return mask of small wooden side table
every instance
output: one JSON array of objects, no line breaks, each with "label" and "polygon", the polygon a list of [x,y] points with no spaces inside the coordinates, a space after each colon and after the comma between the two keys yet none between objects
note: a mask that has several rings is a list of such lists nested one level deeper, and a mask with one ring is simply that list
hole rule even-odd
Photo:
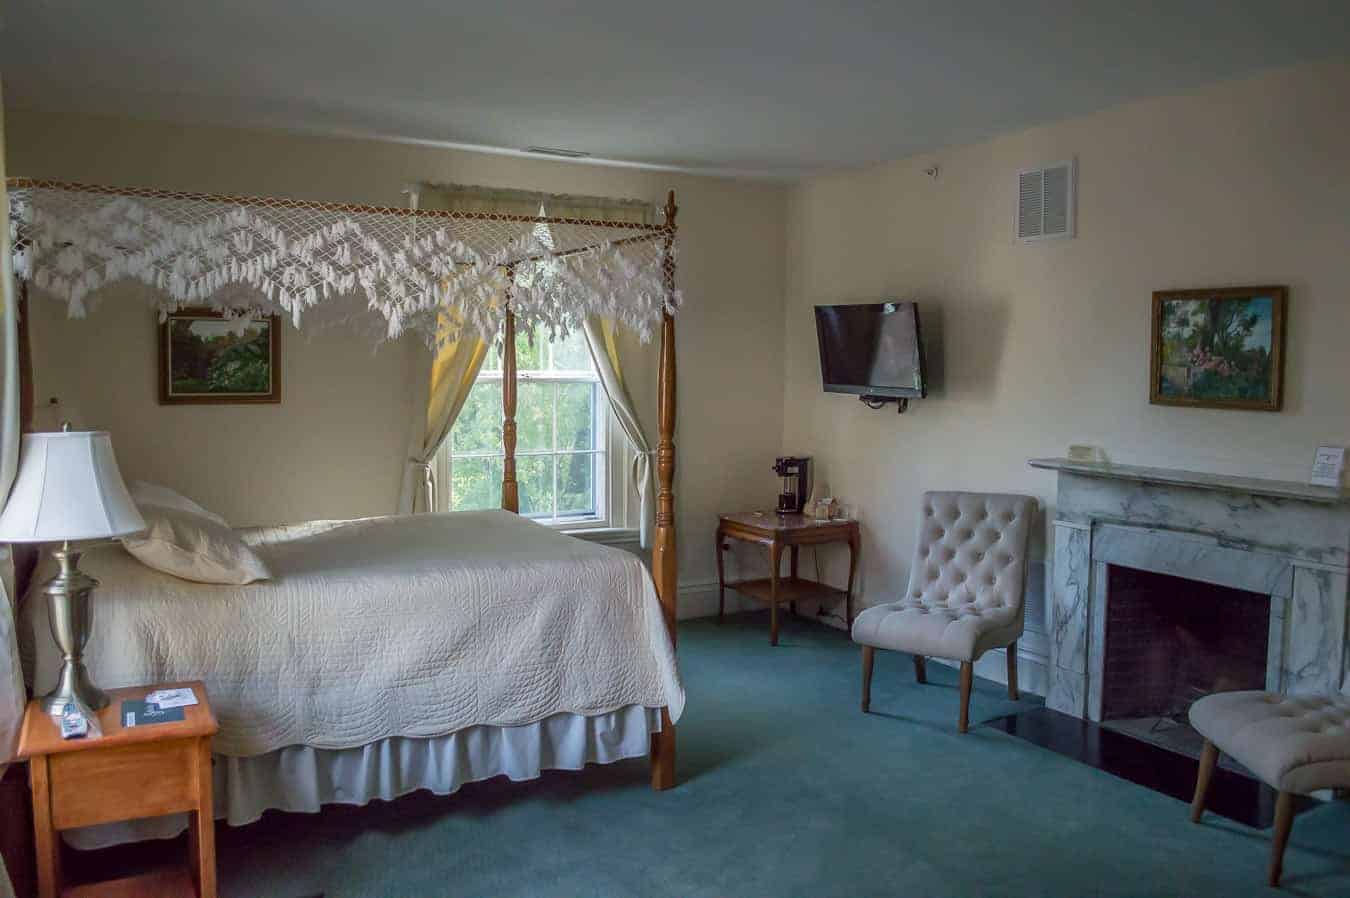
[{"label": "small wooden side table", "polygon": [[[110,690],[110,705],[98,713],[102,737],[62,740],[57,720],[44,713],[36,699],[26,709],[18,755],[29,760],[40,898],[88,898],[120,896],[189,896],[217,898],[211,740],[219,729],[200,681]],[[66,829],[187,811],[191,818],[188,868],[62,889],[59,832]],[[192,687],[199,703],[185,708],[184,720],[126,728],[119,713],[123,700],[142,699],[157,688]]]},{"label": "small wooden side table", "polygon": [[[851,601],[860,545],[860,529],[856,520],[817,521],[802,514],[781,515],[771,511],[721,514],[717,533],[717,561],[719,581],[719,620],[723,614],[725,589],[730,588],[768,604],[770,608],[770,645],[778,645],[778,604],[787,601],[795,613],[797,600],[844,598],[846,625],[851,626]],[[850,562],[847,590],[799,577],[799,548],[804,545],[815,545],[844,541],[849,546]],[[725,579],[723,556],[729,538],[768,546],[771,577],[727,583]],[[781,558],[784,547],[790,551],[790,577],[781,578]]]}]

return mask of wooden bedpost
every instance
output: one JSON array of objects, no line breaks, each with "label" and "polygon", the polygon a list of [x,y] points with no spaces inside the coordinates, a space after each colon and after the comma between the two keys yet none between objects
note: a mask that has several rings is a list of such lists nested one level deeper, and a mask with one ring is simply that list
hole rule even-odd
[{"label": "wooden bedpost", "polygon": [[[19,381],[19,428],[21,435],[33,432],[35,425],[35,403],[29,309],[28,281],[19,280],[16,293],[17,341],[17,366]],[[17,543],[10,546],[15,570],[16,595],[21,596],[27,594],[40,554],[36,545]]]},{"label": "wooden bedpost", "polygon": [[[675,504],[673,487],[675,467],[674,435],[676,419],[676,356],[674,318],[667,310],[662,321],[659,378],[659,434],[657,448],[657,486],[654,541],[652,553],[652,570],[655,586],[672,644],[676,641],[678,578],[675,525]],[[662,709],[662,732],[651,736],[651,783],[654,790],[664,790],[675,786],[675,729],[667,710]],[[675,261],[673,251],[676,212],[675,195],[671,189],[664,209],[669,235],[665,238],[663,263],[665,288],[668,297],[673,297],[675,286]]]},{"label": "wooden bedpost", "polygon": [[503,443],[504,451],[502,497],[502,509],[519,514],[519,501],[515,454],[517,439],[517,427],[515,418],[517,409],[517,364],[515,346],[515,317],[510,305],[515,268],[507,267],[507,284],[505,292],[507,304],[503,335],[502,387],[503,391]]},{"label": "wooden bedpost", "polygon": [[34,415],[35,409],[31,343],[29,325],[29,309],[28,282],[20,280],[18,284],[16,312],[17,322],[18,366],[20,402],[20,433],[30,433],[34,426]]}]

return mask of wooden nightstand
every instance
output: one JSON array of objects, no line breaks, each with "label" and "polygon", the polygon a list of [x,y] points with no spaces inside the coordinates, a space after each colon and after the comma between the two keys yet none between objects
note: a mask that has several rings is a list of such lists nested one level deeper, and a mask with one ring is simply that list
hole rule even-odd
[{"label": "wooden nightstand", "polygon": [[[26,708],[18,755],[29,760],[40,898],[109,898],[134,895],[149,898],[186,895],[216,898],[211,738],[219,729],[200,681],[110,690],[110,705],[98,714],[103,736],[97,739],[62,740],[57,722],[45,713],[35,699]],[[62,889],[59,832],[66,829],[187,811],[191,815],[189,868]],[[185,708],[185,720],[126,728],[119,717],[123,700],[138,699],[159,688],[192,687],[199,704]]]},{"label": "wooden nightstand", "polygon": [[[778,604],[787,601],[795,613],[797,600],[844,598],[846,625],[851,626],[852,591],[856,573],[860,539],[859,522],[852,520],[817,521],[802,514],[780,515],[772,511],[720,514],[717,535],[717,561],[719,581],[719,620],[723,613],[725,589],[731,588],[768,604],[770,608],[770,645],[778,645]],[[851,555],[847,588],[842,590],[819,582],[799,577],[798,566],[799,547],[832,542],[847,543]],[[770,550],[770,578],[725,582],[723,555],[729,538],[764,545]],[[790,549],[790,577],[783,579],[780,572],[782,552],[785,547]]]}]

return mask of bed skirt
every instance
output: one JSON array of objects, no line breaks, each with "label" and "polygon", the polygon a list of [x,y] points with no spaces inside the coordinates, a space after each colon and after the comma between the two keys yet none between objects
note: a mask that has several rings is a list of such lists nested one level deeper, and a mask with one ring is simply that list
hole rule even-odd
[{"label": "bed skirt", "polygon": [[[391,800],[421,789],[448,796],[467,783],[504,775],[515,781],[535,779],[546,769],[579,770],[589,763],[605,764],[649,754],[651,734],[661,731],[661,710],[632,705],[610,713],[590,716],[560,713],[537,723],[513,727],[475,726],[438,738],[394,737],[354,748],[333,750],[294,746],[251,757],[216,756],[214,768],[215,816],[236,827],[257,821],[266,810],[316,813],[325,804],[363,805],[375,799]],[[93,849],[148,839],[173,838],[187,829],[186,813],[69,830],[62,835],[76,849]]]}]

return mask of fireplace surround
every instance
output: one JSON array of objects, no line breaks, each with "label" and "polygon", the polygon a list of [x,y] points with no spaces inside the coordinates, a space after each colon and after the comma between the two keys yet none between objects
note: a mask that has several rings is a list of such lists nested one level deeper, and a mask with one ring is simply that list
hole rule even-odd
[{"label": "fireplace surround", "polygon": [[[1058,491],[1053,533],[1054,552],[1047,614],[1050,637],[1050,680],[1046,703],[1052,709],[1098,722],[1111,695],[1106,687],[1108,630],[1114,579],[1117,592],[1123,587],[1118,569],[1198,581],[1193,594],[1214,610],[1210,586],[1233,591],[1228,601],[1250,603],[1263,597],[1268,607],[1242,604],[1243,625],[1259,631],[1264,620],[1265,661],[1255,688],[1294,693],[1338,691],[1345,679],[1346,606],[1350,555],[1350,498],[1341,491],[1289,482],[1230,477],[1183,471],[1077,462],[1064,459],[1032,459],[1031,466],[1058,471]],[[1191,628],[1203,627],[1202,609],[1192,609]],[[1185,600],[1187,588],[1175,591],[1173,600]],[[1227,688],[1253,686],[1250,678]]]}]

